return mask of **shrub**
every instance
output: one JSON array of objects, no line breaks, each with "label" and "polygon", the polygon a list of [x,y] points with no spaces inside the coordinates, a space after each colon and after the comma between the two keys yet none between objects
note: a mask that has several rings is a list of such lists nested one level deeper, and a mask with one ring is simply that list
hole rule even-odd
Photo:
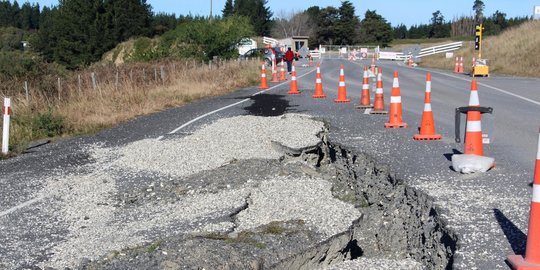
[{"label": "shrub", "polygon": [[41,137],[45,136],[48,137],[52,137],[60,135],[64,132],[64,119],[62,116],[54,115],[50,109],[49,111],[42,113],[38,113],[32,120],[32,130],[35,136],[33,137]]}]

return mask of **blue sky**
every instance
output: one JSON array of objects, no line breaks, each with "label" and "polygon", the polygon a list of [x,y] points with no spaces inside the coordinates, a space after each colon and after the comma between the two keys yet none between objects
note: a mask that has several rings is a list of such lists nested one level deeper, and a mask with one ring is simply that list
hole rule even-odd
[{"label": "blue sky", "polygon": [[[437,10],[441,11],[446,20],[451,20],[454,16],[468,15],[472,15],[472,10],[473,0],[351,0],[355,7],[357,15],[362,19],[367,9],[375,10],[395,26],[402,23],[408,26],[415,24],[428,23],[433,13]],[[220,14],[226,0],[147,0],[147,3],[151,4],[154,12],[162,12],[179,14],[208,15],[210,11],[210,2],[212,1],[214,14]],[[486,7],[484,14],[491,15],[497,10],[504,12],[510,17],[521,16],[532,16],[534,5],[540,5],[540,0],[484,0]],[[286,14],[292,11],[301,11],[306,9],[311,6],[316,5],[322,7],[330,6],[339,7],[342,0],[321,0],[317,1],[309,0],[268,0],[268,4],[274,15]],[[30,0],[30,2],[37,2],[42,6],[46,5],[48,6],[57,4],[58,0],[42,0],[34,1]],[[19,0],[20,3],[24,2]]]}]

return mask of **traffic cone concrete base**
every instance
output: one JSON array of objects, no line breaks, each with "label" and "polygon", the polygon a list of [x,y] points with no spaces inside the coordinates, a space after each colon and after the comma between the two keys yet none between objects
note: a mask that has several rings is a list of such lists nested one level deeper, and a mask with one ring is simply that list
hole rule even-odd
[{"label": "traffic cone concrete base", "polygon": [[[485,172],[495,167],[494,159],[489,157],[485,157],[483,151],[483,143],[481,125],[481,113],[478,111],[469,111],[467,114],[467,119],[464,143],[464,149],[463,154],[460,155],[456,154],[452,155],[451,162],[452,160],[452,166],[455,171],[467,174],[479,172]],[[471,92],[469,102],[469,107],[478,107],[480,106],[478,93],[477,82],[476,80],[472,80],[471,85]]]},{"label": "traffic cone concrete base", "polygon": [[531,263],[526,261],[522,256],[518,255],[511,255],[507,257],[508,262],[513,270],[540,270],[540,264]]}]

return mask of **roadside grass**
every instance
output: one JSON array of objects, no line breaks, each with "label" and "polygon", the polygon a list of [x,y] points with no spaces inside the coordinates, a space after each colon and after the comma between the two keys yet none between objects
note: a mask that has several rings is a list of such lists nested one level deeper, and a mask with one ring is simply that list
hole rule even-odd
[{"label": "roadside grass", "polygon": [[[259,79],[258,61],[230,61],[215,63],[211,66],[192,61],[169,61],[152,64],[125,64],[118,67],[111,65],[95,66],[62,80],[58,91],[53,93],[36,90],[32,92],[28,101],[24,93],[16,93],[11,96],[12,110],[10,140],[10,156],[24,151],[29,143],[38,139],[66,137],[94,133],[105,128],[113,126],[138,116],[160,111],[167,108],[179,106],[202,98],[221,95],[256,84]],[[96,82],[95,87],[90,75],[91,71],[95,74]],[[164,76],[160,76],[163,68]]]},{"label": "roadside grass", "polygon": [[[488,59],[488,64],[490,69],[490,73],[495,73],[509,75],[531,77],[540,77],[540,66],[538,63],[538,55],[540,55],[540,21],[529,21],[517,27],[511,28],[503,32],[497,36],[489,36],[483,39],[482,58]],[[453,70],[455,65],[455,56],[464,56],[464,65],[466,73],[470,72],[473,56],[478,58],[478,51],[474,50],[474,41],[466,41],[462,49],[455,52],[453,57],[447,60],[443,54],[429,56],[422,59],[421,66],[451,70]]]}]

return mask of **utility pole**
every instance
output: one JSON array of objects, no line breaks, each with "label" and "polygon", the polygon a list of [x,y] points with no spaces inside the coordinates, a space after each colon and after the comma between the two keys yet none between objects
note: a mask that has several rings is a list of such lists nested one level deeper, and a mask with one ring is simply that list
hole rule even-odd
[{"label": "utility pole", "polygon": [[212,20],[212,8],[213,10],[212,0],[210,0],[210,20]]}]

